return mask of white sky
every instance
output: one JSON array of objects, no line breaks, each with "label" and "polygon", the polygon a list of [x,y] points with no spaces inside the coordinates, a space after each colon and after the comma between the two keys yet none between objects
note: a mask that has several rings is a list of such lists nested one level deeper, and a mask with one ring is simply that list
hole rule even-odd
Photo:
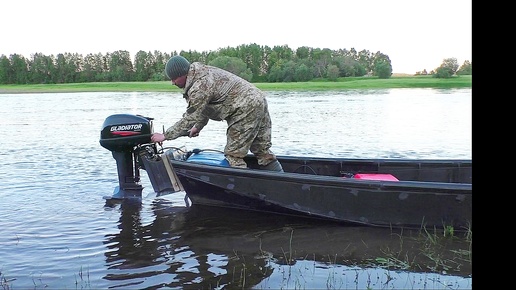
[{"label": "white sky", "polygon": [[129,51],[133,57],[139,51],[153,52],[157,50],[164,53],[185,50],[207,51],[253,43],[263,46],[287,45],[294,50],[301,46],[316,48],[368,50],[372,53],[380,52],[389,56],[394,73],[414,73],[425,69],[429,72],[439,66],[445,58],[456,58],[460,66],[466,60],[472,61],[472,0],[335,0],[300,1],[288,0],[154,0],[142,1],[120,0],[5,0],[0,5],[0,55],[20,54],[27,58],[36,52],[54,56],[60,53],[79,53],[85,56],[90,53],[109,53],[119,50]]}]

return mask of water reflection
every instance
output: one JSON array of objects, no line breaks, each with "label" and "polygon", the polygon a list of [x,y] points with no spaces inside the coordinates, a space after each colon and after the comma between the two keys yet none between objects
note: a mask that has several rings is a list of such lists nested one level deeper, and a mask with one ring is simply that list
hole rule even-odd
[{"label": "water reflection", "polygon": [[[240,245],[227,242],[234,234],[239,235],[240,230],[229,227],[225,230],[218,225],[209,224],[216,217],[205,214],[212,209],[175,207],[169,202],[162,200],[158,200],[152,203],[152,209],[155,214],[155,219],[150,225],[142,225],[139,212],[141,208],[136,202],[123,202],[120,206],[121,217],[119,223],[120,233],[106,236],[105,244],[108,249],[105,253],[108,273],[103,279],[120,282],[112,288],[121,287],[151,288],[158,287],[175,287],[187,289],[211,289],[229,285],[256,284],[269,275],[273,271],[267,270],[265,259],[258,259],[249,253],[240,253],[234,249]],[[228,273],[242,273],[243,277],[231,275]],[[259,249],[255,248],[253,252]]]},{"label": "water reflection", "polygon": [[[110,281],[111,288],[121,288],[154,289],[164,287],[191,289],[275,288],[299,284],[307,286],[306,276],[310,274],[309,282],[318,287],[327,283],[329,278],[333,277],[335,285],[354,283],[357,288],[364,287],[358,273],[369,266],[385,275],[386,269],[378,269],[379,264],[392,258],[400,259],[396,266],[401,267],[406,263],[429,265],[428,260],[420,252],[422,244],[415,231],[395,232],[389,229],[375,229],[322,222],[287,216],[265,215],[251,212],[199,206],[180,207],[165,199],[155,199],[151,205],[155,220],[145,225],[140,215],[141,207],[138,203],[125,202],[120,205],[119,233],[106,235],[105,244],[108,249],[105,253],[108,271],[104,279]],[[458,275],[451,278],[469,282],[467,276],[471,271],[471,265],[462,261],[460,267],[452,263],[446,270]],[[449,240],[447,245],[449,254],[453,249],[468,248],[467,242]],[[398,280],[409,279],[409,274],[404,275],[397,272]],[[306,273],[290,272],[300,266]],[[421,268],[415,272],[436,272]],[[437,274],[430,274],[442,279],[451,279]],[[451,261],[458,257],[446,257]],[[394,283],[387,280],[381,283]],[[391,266],[397,264],[391,260]]]}]

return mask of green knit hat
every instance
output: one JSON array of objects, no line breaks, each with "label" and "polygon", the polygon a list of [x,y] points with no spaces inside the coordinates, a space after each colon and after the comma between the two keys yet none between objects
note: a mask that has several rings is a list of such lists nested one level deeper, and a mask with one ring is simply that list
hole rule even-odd
[{"label": "green knit hat", "polygon": [[165,68],[165,73],[168,78],[172,80],[173,80],[188,73],[190,65],[190,62],[185,58],[179,55],[178,55],[171,57],[168,61]]}]

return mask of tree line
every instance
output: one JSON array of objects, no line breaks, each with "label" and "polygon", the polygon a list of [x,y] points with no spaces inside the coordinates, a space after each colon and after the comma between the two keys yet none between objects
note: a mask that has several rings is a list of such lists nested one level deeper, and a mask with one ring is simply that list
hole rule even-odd
[{"label": "tree line", "polygon": [[[286,45],[272,47],[251,44],[234,47],[220,48],[214,51],[193,51],[153,52],[137,51],[132,62],[129,51],[120,50],[104,54],[100,53],[83,55],[76,53],[60,53],[55,56],[35,52],[29,59],[17,53],[8,56],[0,55],[0,84],[57,84],[61,83],[159,81],[167,80],[164,71],[165,65],[169,58],[175,55],[182,55],[192,62],[198,61],[228,70],[251,82],[292,82],[309,81],[315,79],[324,79],[332,81],[345,77],[376,76],[380,78],[389,78],[392,74],[392,66],[389,56],[380,52],[372,53],[366,49],[358,52],[353,48],[333,50],[302,46],[294,50]],[[450,77],[456,74],[471,74],[471,64],[468,60],[459,68],[456,58],[444,59],[440,67],[430,73],[437,77]],[[424,70],[416,74],[429,74]]]}]

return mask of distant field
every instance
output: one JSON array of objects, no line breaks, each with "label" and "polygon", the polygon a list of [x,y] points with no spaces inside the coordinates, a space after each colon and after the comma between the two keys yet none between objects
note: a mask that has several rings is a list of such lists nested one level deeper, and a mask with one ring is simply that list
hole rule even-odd
[{"label": "distant field", "polygon": [[[472,88],[472,75],[458,76],[446,79],[433,78],[433,76],[394,76],[388,79],[379,79],[376,77],[351,77],[341,78],[335,82],[331,81],[319,80],[307,82],[273,83],[254,83],[257,87],[265,91],[290,90],[332,90],[355,89],[407,88]],[[65,92],[157,92],[180,91],[180,89],[174,86],[168,81],[158,81],[156,82],[106,82],[84,83],[60,84],[15,85],[0,85],[0,94],[11,93],[42,93]]]}]

